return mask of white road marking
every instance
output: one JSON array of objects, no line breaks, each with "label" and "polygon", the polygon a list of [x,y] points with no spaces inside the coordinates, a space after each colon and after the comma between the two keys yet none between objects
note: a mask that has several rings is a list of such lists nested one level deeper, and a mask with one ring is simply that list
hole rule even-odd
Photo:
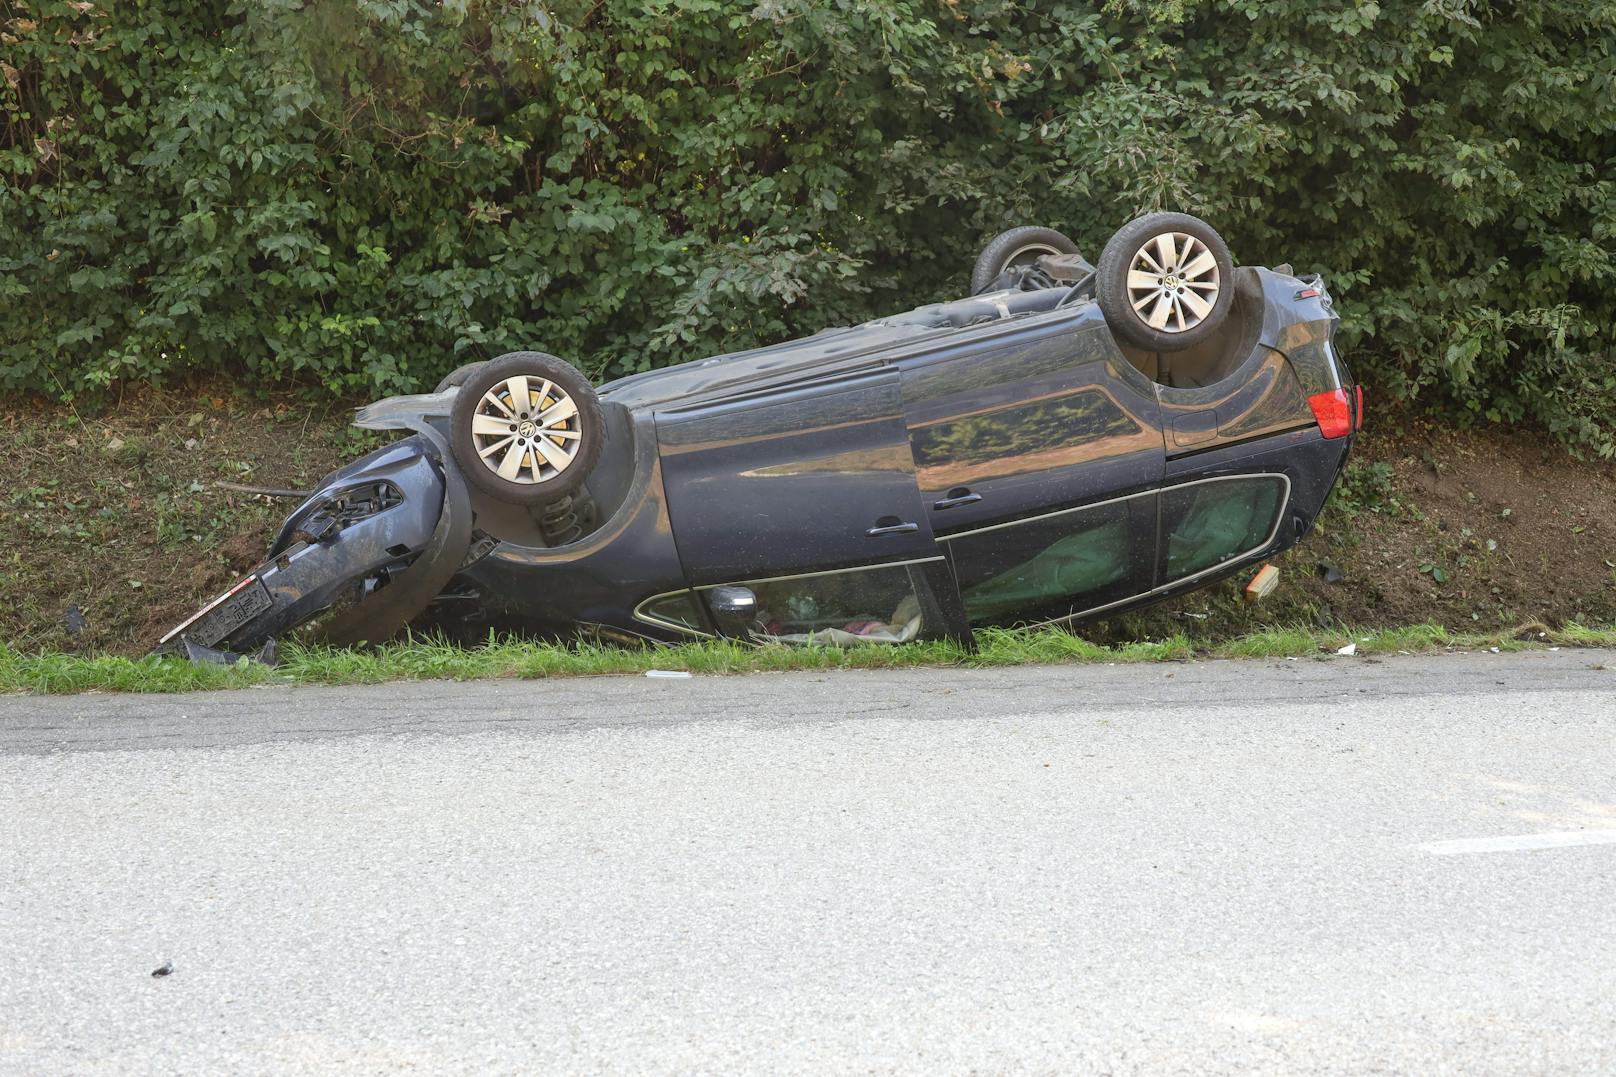
[{"label": "white road marking", "polygon": [[1422,851],[1442,855],[1512,851],[1522,851],[1604,844],[1616,844],[1616,829],[1606,830],[1592,830],[1460,839],[1419,844],[1416,848]]}]

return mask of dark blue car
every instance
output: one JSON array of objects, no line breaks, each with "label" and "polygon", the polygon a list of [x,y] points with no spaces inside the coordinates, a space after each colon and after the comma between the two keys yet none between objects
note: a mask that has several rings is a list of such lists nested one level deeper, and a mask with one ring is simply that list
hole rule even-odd
[{"label": "dark blue car", "polygon": [[785,343],[629,377],[595,389],[567,362],[541,353],[516,353],[457,370],[432,394],[383,400],[360,411],[357,425],[412,434],[335,472],[287,519],[260,568],[165,638],[162,644],[246,651],[296,627],[332,642],[382,641],[409,625],[478,640],[493,630],[553,637],[587,634],[672,640],[719,635],[757,641],[835,644],[969,636],[976,626],[1066,623],[1191,591],[1268,558],[1306,535],[1343,467],[1362,414],[1362,397],[1331,343],[1338,321],[1322,279],[1281,268],[1235,267],[1218,233],[1192,216],[1153,213],[1120,229],[1093,265],[1058,231],[1019,228],[992,241],[976,266],[972,296]]}]

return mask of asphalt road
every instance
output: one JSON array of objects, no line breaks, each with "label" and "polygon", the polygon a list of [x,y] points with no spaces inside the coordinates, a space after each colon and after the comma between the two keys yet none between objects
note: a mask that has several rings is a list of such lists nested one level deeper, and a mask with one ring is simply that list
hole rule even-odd
[{"label": "asphalt road", "polygon": [[1565,651],[1513,655],[1174,665],[249,690],[212,696],[0,698],[0,1072],[596,1072],[1616,1073],[1616,652]]}]

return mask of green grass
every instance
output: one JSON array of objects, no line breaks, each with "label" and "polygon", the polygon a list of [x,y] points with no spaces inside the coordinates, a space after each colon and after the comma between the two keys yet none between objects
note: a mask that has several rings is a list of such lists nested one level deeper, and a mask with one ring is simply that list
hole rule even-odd
[{"label": "green grass", "polygon": [[1439,650],[1517,650],[1550,645],[1616,647],[1616,629],[1571,624],[1558,630],[1532,625],[1499,634],[1464,634],[1429,625],[1367,631],[1321,630],[1296,626],[1275,627],[1223,641],[1196,641],[1184,635],[1103,647],[1067,631],[984,630],[975,654],[948,642],[924,642],[892,647],[814,648],[754,647],[723,641],[635,649],[587,643],[565,645],[499,640],[470,649],[431,640],[410,640],[363,651],[287,645],[278,668],[245,661],[235,666],[195,665],[176,658],[87,657],[53,653],[26,655],[0,645],[0,692],[70,693],[90,691],[171,692],[237,688],[260,684],[372,684],[399,680],[533,678],[644,673],[650,669],[681,670],[699,674],[946,666],[980,668],[1040,663],[1099,663],[1181,661],[1193,658],[1259,658],[1325,656],[1352,642],[1360,654],[1424,653]]}]

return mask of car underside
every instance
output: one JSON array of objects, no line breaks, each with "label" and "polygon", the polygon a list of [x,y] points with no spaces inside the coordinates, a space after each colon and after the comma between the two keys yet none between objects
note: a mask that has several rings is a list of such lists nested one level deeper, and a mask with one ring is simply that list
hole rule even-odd
[{"label": "car underside", "polygon": [[262,566],[163,640],[163,647],[243,653],[294,630],[335,643],[380,642],[408,627],[475,642],[493,633],[666,641],[713,636],[787,644],[895,643],[931,636],[968,641],[977,626],[1067,623],[1168,598],[1253,566],[1299,540],[1316,520],[1362,422],[1362,398],[1331,342],[1338,321],[1322,280],[1279,268],[1235,267],[1215,232],[1191,216],[1157,213],[1124,227],[1093,265],[1050,229],[1017,229],[988,245],[969,296],[805,338],[640,374],[594,388],[557,357],[521,352],[457,370],[435,393],[382,400],[359,411],[355,424],[407,436],[334,472],[288,517]]}]

